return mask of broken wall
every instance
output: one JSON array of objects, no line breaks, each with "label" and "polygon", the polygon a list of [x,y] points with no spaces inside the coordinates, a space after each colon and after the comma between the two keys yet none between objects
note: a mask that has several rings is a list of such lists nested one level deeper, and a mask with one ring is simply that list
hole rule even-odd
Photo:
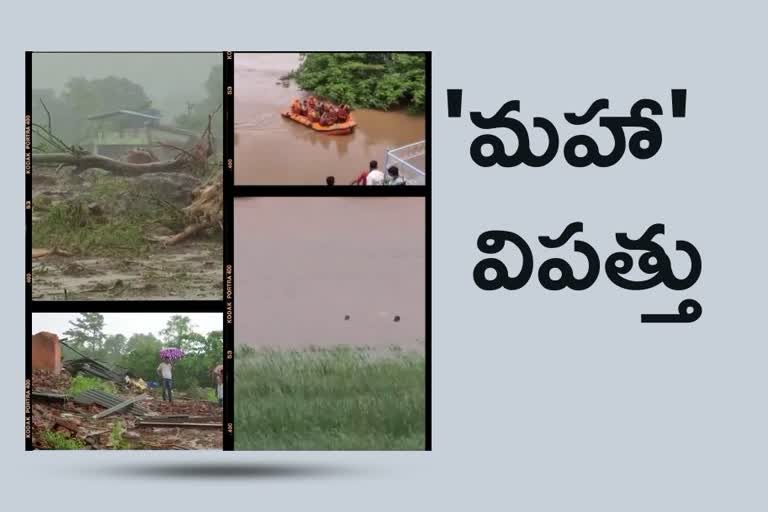
[{"label": "broken wall", "polygon": [[32,336],[31,351],[32,349],[32,370],[43,369],[52,370],[57,373],[61,370],[61,349],[58,336],[49,332],[40,332]]}]

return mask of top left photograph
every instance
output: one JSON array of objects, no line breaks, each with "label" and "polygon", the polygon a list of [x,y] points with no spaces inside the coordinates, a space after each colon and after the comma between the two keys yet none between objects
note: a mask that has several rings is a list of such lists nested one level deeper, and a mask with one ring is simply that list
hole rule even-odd
[{"label": "top left photograph", "polygon": [[221,300],[223,292],[223,55],[219,53],[33,53],[31,74],[32,216],[32,299],[37,301],[76,300]]}]

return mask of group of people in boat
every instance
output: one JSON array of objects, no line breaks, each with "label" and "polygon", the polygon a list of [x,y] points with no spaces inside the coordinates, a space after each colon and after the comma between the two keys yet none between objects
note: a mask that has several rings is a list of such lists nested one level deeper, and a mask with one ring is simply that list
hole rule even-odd
[{"label": "group of people in boat", "polygon": [[291,106],[291,112],[296,115],[307,117],[310,121],[319,123],[322,126],[330,126],[339,123],[345,123],[349,118],[350,112],[350,108],[347,104],[335,105],[329,102],[324,102],[319,100],[314,96],[310,96],[303,100],[294,99]]}]

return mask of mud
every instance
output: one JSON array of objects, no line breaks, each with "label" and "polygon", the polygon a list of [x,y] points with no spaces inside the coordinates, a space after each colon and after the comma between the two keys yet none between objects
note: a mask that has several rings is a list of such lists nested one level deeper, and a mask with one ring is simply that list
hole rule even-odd
[{"label": "mud", "polygon": [[208,241],[188,242],[178,247],[161,249],[140,258],[69,257],[52,256],[33,262],[33,300],[107,300],[126,299],[159,300],[173,299],[180,300],[220,300],[222,296],[222,268],[223,254],[221,244]]},{"label": "mud", "polygon": [[333,136],[321,134],[282,117],[281,113],[289,108],[292,99],[306,95],[292,82],[280,79],[299,65],[299,54],[236,54],[235,59],[235,183],[258,185],[324,185],[326,176],[335,175],[337,184],[348,184],[362,171],[367,169],[369,160],[376,160],[383,166],[386,151],[422,140],[425,136],[425,118],[401,112],[386,112],[370,110],[355,110],[352,114],[358,126],[353,134],[344,136]]},{"label": "mud", "polygon": [[425,206],[423,198],[239,198],[235,200],[235,342],[260,347],[287,348],[326,347],[338,345],[379,348],[394,346],[420,351],[424,349],[425,326]]},{"label": "mud", "polygon": [[[98,256],[52,247],[35,247],[32,249],[45,249],[53,254],[32,260],[32,288],[33,300],[168,300],[221,300],[223,292],[223,254],[220,229],[210,231],[171,247],[157,242],[148,242],[145,249],[130,256]],[[197,177],[180,173],[154,173],[130,180],[125,192],[109,199],[87,203],[87,215],[91,218],[107,218],[112,215],[127,215],[139,208],[157,208],[157,199],[148,199],[150,193],[162,199],[164,203],[180,210],[192,200],[192,192],[202,181]],[[87,195],[97,179],[109,178],[110,173],[96,169],[89,170],[78,176],[48,168],[34,168],[33,173],[33,234],[36,225],[44,220],[51,208],[59,203],[75,204]],[[143,226],[143,232],[148,240],[173,234],[173,230],[159,223]]]}]

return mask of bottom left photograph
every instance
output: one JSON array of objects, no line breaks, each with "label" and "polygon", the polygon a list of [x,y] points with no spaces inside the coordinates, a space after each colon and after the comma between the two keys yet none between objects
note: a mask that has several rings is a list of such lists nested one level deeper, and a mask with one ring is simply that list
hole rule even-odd
[{"label": "bottom left photograph", "polygon": [[193,450],[222,449],[224,384],[222,313],[88,313],[33,313],[31,348],[32,377],[29,398],[33,449],[70,450]]}]

